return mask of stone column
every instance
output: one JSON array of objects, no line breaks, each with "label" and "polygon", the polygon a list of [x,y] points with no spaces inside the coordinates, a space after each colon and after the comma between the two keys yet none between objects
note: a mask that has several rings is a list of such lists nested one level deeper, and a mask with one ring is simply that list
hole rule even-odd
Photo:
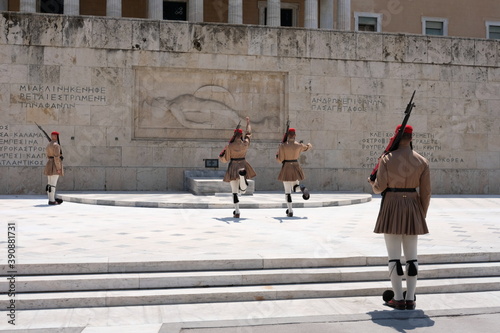
[{"label": "stone column", "polygon": [[318,0],[305,0],[305,20],[304,24],[305,28],[309,28],[316,29],[318,28]]},{"label": "stone column", "polygon": [[0,0],[0,11],[7,11],[8,9],[8,0]]},{"label": "stone column", "polygon": [[36,12],[36,0],[20,0],[20,12]]},{"label": "stone column", "polygon": [[339,30],[350,31],[351,29],[351,1],[349,0],[338,0],[337,15],[338,19],[337,20],[337,29]]},{"label": "stone column", "polygon": [[320,28],[325,29],[334,29],[334,0],[320,0]]},{"label": "stone column", "polygon": [[162,0],[148,0],[148,18],[162,20],[163,18],[163,4]]},{"label": "stone column", "polygon": [[122,0],[107,0],[106,5],[106,15],[110,17],[121,17],[122,15]]},{"label": "stone column", "polygon": [[281,5],[280,0],[267,0],[267,25],[270,26],[281,26]]},{"label": "stone column", "polygon": [[80,14],[79,9],[80,0],[64,0],[64,14],[67,15],[78,15]]},{"label": "stone column", "polygon": [[193,22],[203,22],[203,0],[189,0],[188,5],[188,21]]},{"label": "stone column", "polygon": [[228,7],[228,23],[237,24],[242,24],[243,22],[243,5],[242,0],[229,0]]}]

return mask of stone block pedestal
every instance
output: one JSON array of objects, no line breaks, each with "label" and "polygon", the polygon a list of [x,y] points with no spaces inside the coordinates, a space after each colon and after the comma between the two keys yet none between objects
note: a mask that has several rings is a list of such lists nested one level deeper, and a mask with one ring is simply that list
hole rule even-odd
[{"label": "stone block pedestal", "polygon": [[[214,195],[217,193],[231,193],[231,188],[229,184],[223,181],[225,171],[203,170],[186,170],[184,173],[184,177],[185,189],[196,195]],[[244,195],[253,195],[255,188],[255,182],[252,180],[248,180],[248,186]]]}]

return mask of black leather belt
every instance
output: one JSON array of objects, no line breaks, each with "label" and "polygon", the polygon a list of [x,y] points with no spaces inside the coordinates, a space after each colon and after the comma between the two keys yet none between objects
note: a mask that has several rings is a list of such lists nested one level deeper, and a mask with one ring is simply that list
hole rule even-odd
[{"label": "black leather belt", "polygon": [[231,158],[231,161],[236,161],[245,160],[245,158]]},{"label": "black leather belt", "polygon": [[283,160],[282,164],[283,163],[290,162],[298,162],[298,160],[296,159],[294,160]]},{"label": "black leather belt", "polygon": [[416,189],[414,188],[387,188],[386,191],[393,192],[416,192]]}]

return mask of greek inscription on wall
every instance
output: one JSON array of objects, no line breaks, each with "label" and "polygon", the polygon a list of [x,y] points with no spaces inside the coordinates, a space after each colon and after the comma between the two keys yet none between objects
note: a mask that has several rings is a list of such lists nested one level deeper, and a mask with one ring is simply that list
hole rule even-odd
[{"label": "greek inscription on wall", "polygon": [[33,128],[33,132],[23,131],[13,131],[9,125],[0,125],[0,166],[43,166],[45,163],[45,145],[47,144],[47,140],[43,134],[35,132],[36,128]]},{"label": "greek inscription on wall", "polygon": [[[415,150],[421,155],[428,159],[430,163],[462,164],[465,162],[463,158],[459,157],[449,156],[444,157],[442,154],[435,154],[443,151],[443,148],[440,142],[436,139],[434,134],[430,133],[414,133],[412,143]],[[375,166],[379,158],[389,143],[390,139],[394,134],[391,132],[378,131],[380,132],[370,132],[367,137],[361,139],[360,144],[362,150],[368,151],[362,165],[363,168],[369,168]]]},{"label": "greek inscription on wall", "polygon": [[14,87],[11,96],[11,102],[20,103],[23,108],[61,109],[73,108],[77,105],[107,105],[107,93],[105,87],[77,86],[45,85],[20,84]]},{"label": "greek inscription on wall", "polygon": [[326,111],[345,112],[349,113],[356,112],[365,112],[383,107],[384,103],[380,96],[365,96],[361,95],[357,96],[353,95],[313,95],[311,98],[311,111]]}]

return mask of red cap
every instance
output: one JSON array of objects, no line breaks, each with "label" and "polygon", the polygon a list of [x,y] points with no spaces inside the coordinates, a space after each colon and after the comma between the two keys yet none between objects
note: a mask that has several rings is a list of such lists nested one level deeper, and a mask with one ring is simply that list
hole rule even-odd
[{"label": "red cap", "polygon": [[53,135],[59,135],[59,132],[55,131],[54,131],[50,134]]},{"label": "red cap", "polygon": [[235,131],[233,132],[241,134],[243,133],[242,129],[235,129]]},{"label": "red cap", "polygon": [[[412,134],[413,131],[413,127],[410,125],[406,125],[403,133],[407,133]],[[396,134],[399,131],[402,125],[401,124],[397,126],[395,132]]]},{"label": "red cap", "polygon": [[288,131],[290,134],[291,132],[295,133],[295,128],[289,128]]}]

